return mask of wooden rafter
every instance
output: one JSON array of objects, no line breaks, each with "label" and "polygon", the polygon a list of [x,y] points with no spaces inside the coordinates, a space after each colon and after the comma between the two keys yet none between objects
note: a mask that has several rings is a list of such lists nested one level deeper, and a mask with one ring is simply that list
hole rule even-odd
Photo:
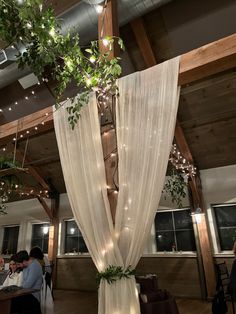
[{"label": "wooden rafter", "polygon": [[[27,167],[29,174],[31,174],[35,179],[45,190],[50,191],[50,187],[49,186],[41,175],[33,166],[29,165]],[[16,158],[18,161],[22,161],[24,157],[24,154],[18,149],[16,149]],[[26,157],[25,159],[25,163],[29,163],[30,162]]]},{"label": "wooden rafter", "polygon": [[153,66],[157,64],[156,59],[149,40],[144,26],[142,17],[141,17],[134,20],[130,22],[133,31],[140,50],[145,62],[147,67],[149,67]]},{"label": "wooden rafter", "polygon": [[181,153],[186,159],[187,160],[192,164],[194,164],[194,161],[189,147],[184,134],[183,130],[178,121],[176,121],[175,134],[175,140],[178,147]]},{"label": "wooden rafter", "polygon": [[44,199],[40,196],[37,196],[37,198],[44,209],[48,216],[52,221],[53,218],[53,214],[51,210],[48,206]]}]

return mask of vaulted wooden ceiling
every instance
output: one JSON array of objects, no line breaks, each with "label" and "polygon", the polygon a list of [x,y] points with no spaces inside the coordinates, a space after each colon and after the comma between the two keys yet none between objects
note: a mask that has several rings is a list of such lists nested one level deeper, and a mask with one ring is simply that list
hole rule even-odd
[{"label": "vaulted wooden ceiling", "polygon": [[[183,130],[192,155],[197,167],[203,169],[218,167],[236,164],[236,156],[233,152],[236,148],[236,109],[235,105],[236,89],[236,74],[234,68],[211,77],[182,87],[181,92],[178,115],[178,120]],[[65,188],[54,130],[46,124],[41,126],[39,118],[39,127],[42,131],[32,129],[29,135],[28,146],[26,152],[27,156],[25,166],[33,168],[39,176],[30,174],[22,178],[37,189],[43,186],[41,179],[49,186],[61,193],[65,192]],[[31,94],[32,88],[24,90],[17,81],[0,91],[0,108],[5,109],[11,106],[14,110],[9,111],[5,110],[0,115],[0,125],[10,122],[47,107],[53,105],[53,98],[45,86],[35,86],[36,97],[31,97],[25,102],[25,96]],[[142,17],[143,26],[146,33],[140,41],[149,40],[153,56],[146,55],[147,58],[153,58],[155,62],[159,63],[175,56],[170,43],[162,18],[160,10],[156,10]],[[144,70],[147,66],[147,60],[145,60],[146,48],[142,52],[139,41],[135,35],[135,29],[141,34],[134,22],[121,27],[121,36],[124,40],[128,54],[131,60],[134,70]],[[52,1],[60,13],[77,3],[77,1]],[[0,154],[13,155],[12,135],[5,141],[0,141],[0,149],[5,148],[7,143],[7,151]],[[24,154],[27,141],[27,137],[19,138],[17,148],[20,154]],[[73,85],[65,97],[75,94],[76,90]]]}]

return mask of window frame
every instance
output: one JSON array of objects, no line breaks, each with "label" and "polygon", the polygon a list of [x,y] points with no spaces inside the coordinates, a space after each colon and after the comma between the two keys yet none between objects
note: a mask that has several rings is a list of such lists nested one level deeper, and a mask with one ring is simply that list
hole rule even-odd
[{"label": "window frame", "polygon": [[[49,242],[49,234],[50,226],[50,222],[34,222],[36,223],[32,223],[31,239],[30,242],[30,250],[33,246],[32,247],[33,237],[33,229],[35,225],[48,225],[49,228],[48,231],[47,235],[48,239]],[[48,249],[47,252],[44,252],[43,247],[40,246],[41,250],[42,248],[43,253],[47,255],[48,253]],[[42,244],[44,240],[44,236],[42,239]]]},{"label": "window frame", "polygon": [[[236,207],[236,203],[235,202],[231,203],[216,203],[209,205],[211,206],[211,210],[213,223],[213,227],[215,235],[216,243],[217,253],[214,254],[222,254],[227,255],[229,254],[233,256],[233,245],[231,250],[222,250],[221,247],[219,232],[218,227],[216,215],[215,208],[219,207],[223,207],[234,206]],[[235,229],[236,227],[236,222],[235,224]],[[232,228],[233,227],[229,227],[227,228]],[[228,227],[224,227],[226,228]]]},{"label": "window frame", "polygon": [[[155,226],[155,219],[154,222],[155,234],[156,252],[152,254],[144,254],[147,255],[161,255],[166,254],[164,255],[173,254],[196,256],[197,252],[196,229],[195,231],[194,221],[192,217],[191,222],[192,220],[192,227],[195,243],[196,250],[194,251],[185,251],[181,250],[175,251],[158,251],[157,248],[156,233],[158,232]],[[168,212],[166,213],[171,213],[172,218],[173,230],[160,230],[160,232],[163,231],[172,231],[174,234],[174,239],[177,246],[176,231],[181,230],[191,230],[189,229],[175,229],[174,212],[180,211],[184,211],[189,210],[191,215],[191,208],[189,207],[183,207],[185,208],[176,209],[178,208],[172,209],[158,209],[156,212],[156,214],[161,213]]]},{"label": "window frame", "polygon": [[[62,242],[62,250],[64,255],[67,256],[90,256],[89,250],[88,252],[79,252],[81,251],[75,252],[66,252],[66,246],[67,230],[66,223],[72,221],[76,223],[75,219],[74,218],[70,218],[68,219],[64,219],[63,222]],[[81,234],[81,232],[78,226],[77,227],[78,229]],[[77,237],[79,241],[79,234]],[[78,249],[79,247],[79,242],[78,244]],[[83,239],[83,236],[82,237]]]},{"label": "window frame", "polygon": [[[2,242],[1,249],[2,253],[3,253],[4,240],[5,234],[5,229],[7,228],[11,228],[18,227],[18,233],[16,247],[16,252],[18,251],[19,238],[20,234],[20,224],[14,224],[10,225],[3,225],[2,228],[3,226],[3,231]],[[6,256],[12,256],[10,255],[14,254],[16,253],[11,253],[7,254],[4,253],[4,254],[1,255]]]}]

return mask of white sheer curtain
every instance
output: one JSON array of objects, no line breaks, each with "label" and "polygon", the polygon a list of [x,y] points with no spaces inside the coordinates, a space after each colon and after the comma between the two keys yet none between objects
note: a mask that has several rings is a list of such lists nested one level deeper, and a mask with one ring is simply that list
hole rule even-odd
[{"label": "white sheer curtain", "polygon": [[118,199],[116,214],[116,233],[120,234],[119,241],[119,247],[124,261],[125,267],[131,265],[135,268],[143,252],[144,246],[150,233],[154,218],[155,213],[158,206],[164,182],[166,170],[174,132],[179,96],[179,90],[177,86],[179,63],[179,57],[148,69],[144,71],[132,74],[119,80],[118,84],[120,93],[119,104],[116,109],[117,129],[117,137],[119,161],[119,185],[120,189]]},{"label": "white sheer curtain", "polygon": [[[117,138],[119,158],[119,178],[120,188],[117,207],[115,228],[113,227],[106,190],[106,183],[98,116],[95,95],[91,98],[90,103],[82,109],[81,116],[78,124],[72,132],[67,120],[68,116],[66,110],[62,109],[58,110],[54,113],[54,121],[61,162],[68,195],[74,216],[84,237],[93,260],[99,272],[104,271],[110,264],[126,268],[130,265],[135,268],[142,253],[144,244],[149,234],[162,189],[175,125],[178,99],[178,90],[177,85],[178,77],[179,57],[147,70],[119,79],[120,98],[117,107]],[[119,280],[110,285],[102,279],[99,290],[99,314],[136,314],[140,313],[137,293],[134,278]]]}]

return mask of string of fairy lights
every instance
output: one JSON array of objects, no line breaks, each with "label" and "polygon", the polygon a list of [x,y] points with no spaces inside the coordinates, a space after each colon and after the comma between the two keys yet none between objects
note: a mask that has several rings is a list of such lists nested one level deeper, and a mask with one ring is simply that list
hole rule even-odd
[{"label": "string of fairy lights", "polygon": [[169,159],[169,160],[176,169],[177,170],[181,171],[185,177],[186,176],[187,178],[191,177],[194,177],[196,174],[197,168],[183,157],[178,148],[176,144],[173,144],[171,148]]}]

